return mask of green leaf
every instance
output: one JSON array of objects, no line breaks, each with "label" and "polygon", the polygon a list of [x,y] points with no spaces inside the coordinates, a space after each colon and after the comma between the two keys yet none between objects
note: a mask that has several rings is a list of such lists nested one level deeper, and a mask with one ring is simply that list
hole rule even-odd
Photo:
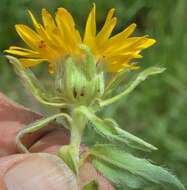
[{"label": "green leaf", "polygon": [[116,132],[117,135],[124,139],[126,139],[128,146],[138,149],[145,151],[157,150],[158,149],[154,146],[137,137],[126,131],[120,128],[119,126],[114,120],[110,119],[105,119],[104,122],[109,126],[107,127],[113,128]]},{"label": "green leaf", "polygon": [[[93,162],[97,168],[99,170],[107,177],[112,181],[117,184],[119,184],[119,181],[122,180],[119,176],[114,175],[113,170],[107,168],[106,170],[106,165],[98,165],[97,159],[98,161],[99,159],[101,163],[107,163],[111,168],[111,166],[116,167],[116,172],[125,171],[129,172],[133,177],[129,176],[129,181],[131,180],[136,182],[135,184],[141,186],[145,180],[148,183],[146,184],[151,183],[157,185],[161,185],[168,189],[183,190],[185,190],[185,188],[177,178],[166,170],[159,166],[154,165],[147,160],[136,157],[113,145],[106,144],[104,145],[96,145],[96,146],[92,148],[91,153],[93,161]],[[127,178],[126,174],[120,173],[124,175],[124,180],[127,179]],[[135,180],[134,180],[134,176],[139,177]],[[106,173],[107,169],[109,173],[107,175]],[[139,180],[143,179],[143,181]]]},{"label": "green leaf", "polygon": [[[55,97],[55,95],[54,94],[50,94],[41,84],[39,80],[35,77],[34,73],[29,69],[24,68],[22,64],[21,64],[19,60],[12,56],[6,56],[8,59],[10,63],[12,63],[18,76],[20,77],[21,81],[25,87],[25,88],[29,90],[32,94],[39,102],[43,104],[52,106],[57,107],[65,107],[66,105],[65,103],[61,103],[64,101],[59,97]],[[55,98],[59,99],[59,101],[54,101],[50,99],[54,99]]]},{"label": "green leaf", "polygon": [[115,140],[118,144],[119,142],[124,143],[130,147],[133,148],[146,151],[157,150],[157,148],[152,145],[133,135],[121,129],[116,122],[110,119],[104,120],[101,119],[94,114],[91,109],[87,108],[88,107],[81,106],[79,109],[79,111],[83,113],[87,118],[87,119],[91,121],[91,122],[94,126],[94,128],[98,133],[102,135],[109,140],[115,142]]},{"label": "green leaf", "polygon": [[51,122],[60,117],[62,117],[68,121],[68,123],[71,123],[72,121],[72,119],[68,114],[64,113],[59,113],[57,114],[56,114],[52,116],[45,118],[40,119],[35,121],[19,131],[16,137],[16,144],[18,148],[21,152],[25,152],[27,153],[29,152],[26,147],[26,146],[23,145],[21,141],[22,137],[26,134],[30,134],[33,133],[46,126]]},{"label": "green leaf", "polygon": [[78,174],[78,163],[76,157],[77,159],[77,152],[76,148],[78,148],[72,145],[65,145],[61,147],[58,153],[59,157],[61,157],[63,160],[68,166],[75,174]]},{"label": "green leaf", "polygon": [[114,77],[110,80],[105,89],[104,97],[105,95],[105,97],[111,93],[112,91],[116,90],[117,86],[118,88],[120,84],[124,79],[128,72],[128,70],[123,70],[123,71],[116,73]]},{"label": "green leaf", "polygon": [[134,175],[127,171],[119,168],[104,161],[99,159],[93,159],[92,162],[95,167],[96,167],[99,172],[113,183],[118,187],[120,187],[120,190],[124,189],[124,190],[128,187],[134,189],[136,189],[144,187],[148,185],[150,183],[146,181],[141,177]]},{"label": "green leaf", "polygon": [[99,188],[98,184],[95,180],[93,181],[92,181],[87,184],[83,187],[83,190],[99,190]]},{"label": "green leaf", "polygon": [[132,81],[128,84],[126,89],[124,91],[117,95],[111,98],[105,100],[101,102],[100,101],[100,105],[101,107],[106,106],[113,103],[118,100],[127,95],[131,92],[142,82],[150,76],[153,75],[161,73],[165,71],[165,68],[153,67],[149,67],[151,68],[146,69],[140,73],[139,74],[136,79]]}]

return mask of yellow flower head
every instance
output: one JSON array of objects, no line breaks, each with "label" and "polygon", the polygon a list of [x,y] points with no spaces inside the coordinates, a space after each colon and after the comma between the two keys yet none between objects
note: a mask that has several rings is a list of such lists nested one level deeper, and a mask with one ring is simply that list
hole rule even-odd
[{"label": "yellow flower head", "polygon": [[33,14],[29,11],[34,27],[35,31],[23,24],[19,24],[15,26],[18,34],[29,47],[30,49],[23,48],[15,46],[12,46],[7,50],[5,52],[19,56],[22,64],[26,67],[32,67],[46,60],[49,64],[49,72],[54,72],[55,66],[55,62],[61,60],[68,55],[73,56],[81,56],[82,52],[80,48],[80,44],[85,44],[91,49],[95,57],[97,63],[104,64],[108,71],[113,72],[117,72],[126,68],[134,70],[135,66],[131,64],[131,60],[135,58],[141,58],[140,51],[154,44],[156,40],[151,39],[146,36],[140,37],[129,37],[136,28],[136,24],[132,24],[121,32],[111,37],[111,34],[118,20],[113,16],[115,10],[111,9],[108,13],[104,25],[101,30],[97,33],[96,24],[96,8],[95,3],[87,19],[83,40],[81,37],[79,31],[75,27],[75,23],[73,18],[67,10],[63,8],[58,8],[54,19],[46,9],[42,9],[42,15],[43,25],[37,22]]}]

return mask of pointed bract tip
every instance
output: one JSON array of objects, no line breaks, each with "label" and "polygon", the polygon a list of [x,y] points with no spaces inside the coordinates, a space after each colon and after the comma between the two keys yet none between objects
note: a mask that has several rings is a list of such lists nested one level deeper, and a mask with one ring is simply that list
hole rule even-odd
[{"label": "pointed bract tip", "polygon": [[20,63],[18,59],[16,57],[8,55],[5,55],[5,56],[8,60],[9,62],[13,64]]}]

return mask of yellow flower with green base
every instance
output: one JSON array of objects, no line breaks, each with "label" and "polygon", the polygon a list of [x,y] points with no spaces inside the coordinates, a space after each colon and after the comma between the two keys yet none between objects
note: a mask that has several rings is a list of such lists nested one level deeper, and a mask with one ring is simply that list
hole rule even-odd
[{"label": "yellow flower with green base", "polygon": [[58,8],[54,19],[52,16],[46,9],[42,9],[42,15],[43,25],[39,23],[30,11],[29,11],[35,31],[25,25],[21,24],[16,25],[16,31],[23,40],[30,48],[30,49],[23,48],[15,46],[11,46],[6,52],[15,55],[20,56],[20,62],[26,67],[31,67],[46,61],[49,63],[49,71],[54,72],[56,62],[61,61],[67,56],[71,56],[81,58],[83,53],[80,48],[80,44],[83,44],[89,47],[93,54],[97,64],[103,64],[108,72],[118,72],[124,69],[133,69],[137,67],[130,62],[134,59],[141,58],[140,54],[142,50],[149,47],[155,43],[155,39],[151,39],[146,36],[140,37],[130,37],[136,28],[136,24],[132,24],[121,32],[113,36],[111,36],[113,30],[117,22],[117,18],[113,16],[115,10],[111,9],[108,13],[104,25],[101,30],[97,33],[96,24],[96,7],[95,3],[87,19],[83,40],[78,30],[76,29],[74,20],[70,13],[65,8]]},{"label": "yellow flower with green base", "polygon": [[[59,112],[52,116],[38,120],[19,132],[16,139],[17,145],[22,152],[29,152],[26,147],[21,141],[23,136],[27,133],[32,133],[45,126],[50,122],[60,117],[65,121],[64,126],[71,132],[70,145],[62,146],[58,154],[79,178],[79,167],[88,159],[89,159],[96,168],[119,189],[123,189],[127,187],[134,189],[142,188],[151,184],[159,185],[184,190],[185,188],[177,178],[166,170],[153,164],[146,160],[132,155],[133,151],[142,151],[149,152],[157,149],[156,147],[135,136],[120,128],[114,120],[106,118],[102,119],[96,115],[98,111],[104,107],[113,103],[127,95],[149,76],[161,73],[166,69],[153,66],[138,73],[136,77],[131,80],[119,94],[115,94],[117,87],[122,84],[124,77],[133,70],[139,68],[131,61],[142,57],[140,53],[144,49],[149,47],[155,43],[155,39],[151,39],[146,36],[140,37],[130,37],[137,26],[132,24],[118,34],[111,36],[113,30],[116,24],[117,20],[114,16],[114,8],[109,11],[102,29],[97,34],[96,23],[96,6],[94,4],[86,23],[85,31],[83,39],[75,26],[74,20],[69,12],[63,8],[58,8],[54,19],[46,9],[42,9],[42,15],[43,25],[39,23],[29,10],[35,31],[25,25],[16,25],[16,29],[19,35],[30,48],[30,49],[12,46],[4,52],[18,56],[18,59],[14,57],[7,55],[7,57],[14,67],[26,88],[30,91],[37,100],[43,104],[56,108]],[[49,90],[45,88],[29,68],[46,61],[49,63],[49,73],[53,74],[54,78],[50,78],[53,84]],[[86,136],[92,135],[92,129],[98,133],[100,143],[93,142],[88,145],[88,149],[80,154],[80,145],[84,137],[84,133],[87,128],[91,128]],[[95,190],[99,189],[96,181],[92,181],[83,189]]]}]

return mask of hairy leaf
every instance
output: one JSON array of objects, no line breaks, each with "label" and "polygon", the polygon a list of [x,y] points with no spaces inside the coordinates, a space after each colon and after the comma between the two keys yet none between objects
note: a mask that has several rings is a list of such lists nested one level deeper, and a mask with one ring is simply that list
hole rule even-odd
[{"label": "hairy leaf", "polygon": [[120,84],[124,79],[127,74],[128,74],[128,70],[124,70],[122,71],[115,74],[115,75],[109,82],[106,86],[105,91],[104,97],[105,95],[105,97],[115,90],[116,90],[117,86],[118,88]]},{"label": "hairy leaf", "polygon": [[92,161],[93,165],[97,168],[100,173],[107,178],[118,187],[120,187],[125,190],[126,187],[133,188],[131,189],[136,189],[144,187],[148,185],[149,183],[141,177],[134,175],[131,173],[125,170],[110,164],[105,161],[104,161],[100,159],[93,159]]},{"label": "hairy leaf", "polygon": [[99,190],[99,188],[98,184],[95,180],[93,181],[92,181],[87,184],[83,187],[83,190]]},{"label": "hairy leaf", "polygon": [[[29,69],[24,68],[22,64],[21,64],[19,60],[12,56],[6,56],[8,59],[10,63],[12,63],[18,76],[20,77],[21,81],[23,84],[32,94],[39,102],[43,104],[52,106],[57,107],[66,107],[66,103],[62,103],[62,99],[59,97],[55,97],[55,95],[49,93],[49,89],[48,91],[45,89],[44,88],[39,81],[35,76],[33,72]],[[54,101],[55,98],[59,99],[61,101]]]},{"label": "hairy leaf", "polygon": [[[99,164],[96,160],[100,159],[102,163],[108,163],[110,167],[113,166],[117,168],[119,169],[119,173],[122,170],[129,172],[132,175],[142,178],[146,181],[154,184],[161,185],[168,189],[186,190],[185,189],[185,188],[177,178],[166,170],[160,166],[154,165],[147,160],[145,159],[138,158],[113,145],[106,144],[104,145],[96,145],[96,146],[92,148],[91,153],[93,156],[93,163]],[[111,169],[111,173],[108,173],[109,177],[118,184],[120,179],[112,175],[114,174],[112,170]],[[101,164],[98,168],[98,169],[103,171],[103,175],[105,171],[105,174],[106,167],[102,170]],[[129,177],[129,181],[132,180],[133,182],[133,177]],[[140,179],[139,181],[134,180],[135,182],[139,182],[141,187]],[[123,174],[124,175],[124,179],[128,177]],[[118,171],[116,168],[116,172],[118,172]],[[110,171],[108,168],[108,172]],[[105,175],[107,178],[106,174]]]},{"label": "hairy leaf", "polygon": [[61,157],[71,170],[76,174],[78,174],[78,164],[77,160],[76,156],[77,158],[76,151],[77,153],[76,149],[77,148],[72,145],[65,145],[61,147],[58,154],[59,156],[60,157]]},{"label": "hairy leaf", "polygon": [[149,77],[149,76],[161,73],[166,70],[164,69],[166,68],[155,67],[151,67],[147,69],[146,69],[140,73],[138,74],[137,78],[133,80],[128,84],[126,89],[124,91],[117,95],[111,98],[105,100],[100,103],[100,105],[101,107],[106,106],[113,103],[118,100],[127,95],[135,89],[138,85]]},{"label": "hairy leaf", "polygon": [[109,140],[116,141],[117,143],[122,142],[120,143],[124,143],[130,147],[146,151],[156,150],[157,148],[152,145],[133,135],[125,131],[120,128],[119,127],[117,123],[110,119],[106,120],[103,120],[96,116],[91,110],[87,108],[82,106],[79,110],[90,120],[97,132],[104,136],[105,137]]}]

